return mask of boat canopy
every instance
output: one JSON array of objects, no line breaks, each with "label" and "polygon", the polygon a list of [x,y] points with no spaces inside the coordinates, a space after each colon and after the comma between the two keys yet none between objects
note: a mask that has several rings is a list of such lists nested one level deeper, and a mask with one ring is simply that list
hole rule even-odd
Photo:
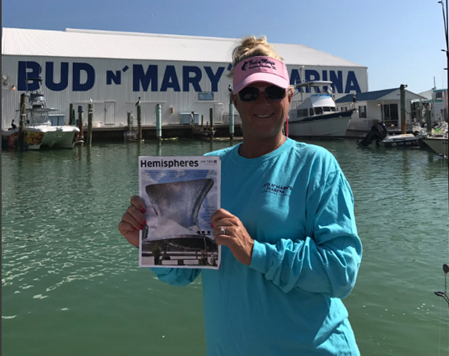
[{"label": "boat canopy", "polygon": [[314,107],[335,107],[335,103],[332,97],[332,95],[328,94],[314,94],[304,100],[297,108],[298,109],[306,109]]}]

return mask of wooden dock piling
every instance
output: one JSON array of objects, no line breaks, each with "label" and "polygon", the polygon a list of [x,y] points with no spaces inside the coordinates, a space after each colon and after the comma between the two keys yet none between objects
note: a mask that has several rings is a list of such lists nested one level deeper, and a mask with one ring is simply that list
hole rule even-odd
[{"label": "wooden dock piling", "polygon": [[142,140],[142,134],[141,117],[141,107],[139,103],[137,106],[137,112],[138,130],[138,139],[139,141]]},{"label": "wooden dock piling", "polygon": [[214,134],[214,109],[212,108],[211,107],[209,111],[210,117],[210,140],[213,140]]},{"label": "wooden dock piling", "polygon": [[88,139],[88,145],[92,145],[92,123],[94,110],[93,112],[93,105],[94,104],[90,103],[88,105],[88,129],[87,133]]},{"label": "wooden dock piling", "polygon": [[72,120],[73,118],[72,114],[73,116],[73,103],[70,103],[69,106],[69,118],[67,122],[67,125],[73,125]]},{"label": "wooden dock piling", "polygon": [[78,106],[78,127],[80,131],[79,133],[78,140],[78,141],[82,141],[84,140],[83,125],[83,108],[80,104],[80,106]]},{"label": "wooden dock piling", "polygon": [[22,93],[20,99],[20,119],[19,123],[18,142],[18,146],[19,150],[23,150],[24,148],[24,140],[26,116],[26,103],[27,97],[25,93]]},{"label": "wooden dock piling", "polygon": [[407,86],[408,85],[401,84],[400,89],[400,97],[401,117],[401,134],[406,134],[406,128],[407,130],[406,123],[406,106],[405,93],[405,89]]}]

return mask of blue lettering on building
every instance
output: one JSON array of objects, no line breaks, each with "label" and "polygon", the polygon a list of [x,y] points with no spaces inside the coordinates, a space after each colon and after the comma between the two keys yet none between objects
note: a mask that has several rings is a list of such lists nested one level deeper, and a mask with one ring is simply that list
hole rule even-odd
[{"label": "blue lettering on building", "polygon": [[[73,70],[72,91],[87,91],[93,88],[95,81],[95,70],[90,64],[86,63],[73,63]],[[87,78],[85,82],[81,84],[81,73],[83,71],[87,74]]]},{"label": "blue lettering on building", "polygon": [[193,88],[196,92],[202,92],[201,88],[199,83],[202,77],[202,74],[201,69],[195,66],[183,66],[183,91],[188,93],[189,89],[189,84],[192,84]]},{"label": "blue lettering on building", "polygon": [[156,92],[157,90],[158,71],[157,65],[148,65],[147,71],[144,71],[143,65],[139,65],[135,64],[133,67],[133,92],[137,92],[141,91],[141,87],[144,92],[148,91],[149,86],[151,83],[151,91]]},{"label": "blue lettering on building", "polygon": [[60,76],[59,83],[55,83],[54,62],[46,62],[45,79],[45,83],[48,89],[55,91],[61,91],[66,89],[68,85],[69,69],[69,62],[62,62],[60,66],[60,71],[59,69]]},{"label": "blue lettering on building", "polygon": [[167,91],[168,88],[172,88],[175,92],[180,92],[180,88],[175,68],[173,65],[168,65],[166,68],[161,86],[160,91],[163,92]]},{"label": "blue lettering on building", "polygon": [[332,71],[330,71],[330,81],[334,82],[333,83],[333,88],[334,92],[341,93],[343,92],[343,75],[342,71],[336,71],[338,72]]},{"label": "blue lettering on building", "polygon": [[[354,71],[348,71],[346,82],[346,86],[343,92],[343,70],[335,71],[331,70],[329,71],[323,70],[321,77],[318,71],[314,70],[305,70],[304,77],[304,82],[317,80],[330,81],[332,82],[332,88],[334,93],[349,93],[353,91],[360,94],[361,90],[356,77]],[[290,76],[290,84],[295,86],[302,82],[300,74],[297,69],[292,69]],[[304,89],[298,88],[298,91],[303,90],[308,93],[311,92],[310,88]],[[320,91],[319,87],[314,87],[315,92],[319,93]],[[325,92],[328,88],[324,85],[323,89]]]},{"label": "blue lettering on building", "polygon": [[346,82],[345,93],[350,93],[351,89],[352,90],[356,91],[356,93],[360,93],[361,91],[355,74],[354,71],[348,71],[348,74]]},{"label": "blue lettering on building", "polygon": [[[213,92],[218,92],[219,84],[224,72],[226,67],[218,67],[215,72],[210,66],[199,67],[195,66],[182,66],[182,73],[178,73],[174,65],[167,65],[164,70],[159,88],[159,69],[158,65],[149,65],[133,64],[132,69],[132,91],[137,92],[157,91],[164,92],[171,90],[175,92],[188,91],[203,92],[200,84],[205,72],[210,84],[210,90],[206,83],[207,89]],[[94,67],[88,63],[80,62],[69,63],[63,62],[56,66],[54,62],[45,62],[44,86],[53,91],[63,91],[69,87],[70,69],[72,70],[72,91],[90,91],[95,85],[96,73]],[[331,81],[333,92],[340,93],[361,92],[355,71],[349,71],[344,75],[342,70],[321,70],[307,69],[301,75],[298,69],[292,69],[290,75],[290,85],[296,85],[302,82],[318,80]],[[27,79],[41,77],[42,68],[39,63],[32,61],[18,61],[18,81],[17,85],[19,91],[34,90],[38,89],[38,82],[27,83]],[[106,85],[122,85],[122,72],[125,73],[130,67],[125,66],[120,70],[106,70]],[[320,89],[315,86],[314,91],[319,93]],[[179,75],[183,75],[181,84]],[[310,88],[304,90],[310,93]],[[324,92],[328,89],[324,87]]]},{"label": "blue lettering on building", "polygon": [[114,83],[115,84],[120,85],[121,83],[121,72],[119,71],[114,72],[110,70],[107,70],[106,75],[106,84],[109,85],[111,85],[113,81]]},{"label": "blue lettering on building", "polygon": [[220,67],[218,68],[216,73],[214,75],[212,68],[210,67],[205,67],[206,74],[207,74],[210,80],[211,84],[211,91],[213,92],[217,92],[218,90],[218,84],[221,77],[223,73],[225,68],[224,67]]},{"label": "blue lettering on building", "polygon": [[40,65],[36,62],[32,61],[19,61],[18,66],[18,81],[17,86],[19,91],[25,91],[29,90],[30,91],[36,90],[40,87],[38,82],[27,83],[27,79],[32,78],[39,78],[41,74],[42,69]]}]

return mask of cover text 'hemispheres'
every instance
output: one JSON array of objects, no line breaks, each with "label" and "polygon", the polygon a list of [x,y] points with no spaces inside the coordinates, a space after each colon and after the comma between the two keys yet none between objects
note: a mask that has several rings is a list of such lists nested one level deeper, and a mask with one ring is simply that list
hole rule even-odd
[{"label": "cover text 'hemispheres'", "polygon": [[186,168],[190,167],[194,168],[199,166],[199,162],[196,160],[168,160],[160,159],[162,160],[157,160],[151,161],[141,160],[140,163],[140,167],[143,168]]}]

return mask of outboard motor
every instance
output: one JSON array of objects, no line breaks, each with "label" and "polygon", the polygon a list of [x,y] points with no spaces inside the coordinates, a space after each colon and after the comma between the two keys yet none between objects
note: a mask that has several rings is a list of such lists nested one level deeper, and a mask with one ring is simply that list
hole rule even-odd
[{"label": "outboard motor", "polygon": [[363,146],[367,146],[371,144],[374,140],[380,141],[384,139],[387,135],[388,134],[386,126],[382,123],[378,123],[374,125],[371,128],[370,132],[361,140],[357,142],[359,145]]}]

